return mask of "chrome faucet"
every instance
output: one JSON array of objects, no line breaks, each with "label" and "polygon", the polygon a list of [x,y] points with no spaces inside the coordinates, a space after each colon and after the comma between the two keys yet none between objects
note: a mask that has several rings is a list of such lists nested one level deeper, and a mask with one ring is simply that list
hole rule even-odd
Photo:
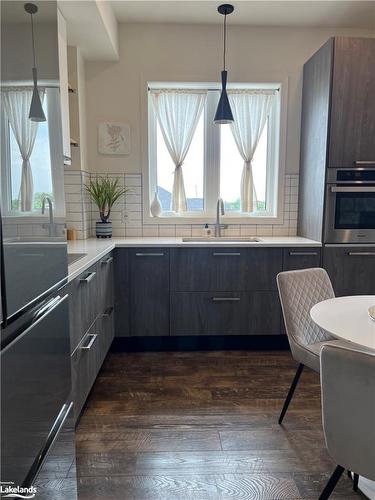
[{"label": "chrome faucet", "polygon": [[[44,216],[45,212],[45,206],[47,201],[49,212],[49,224],[48,224],[49,233],[49,237],[56,236],[56,229],[54,219],[53,206],[51,198],[47,196],[44,196],[42,200],[42,207],[41,211]],[[43,225],[45,227],[48,225]]]},{"label": "chrome faucet", "polygon": [[220,223],[220,214],[223,215],[225,214],[224,205],[222,198],[218,198],[216,210],[216,214],[215,233],[215,237],[221,237],[221,229],[226,227],[222,225]]}]

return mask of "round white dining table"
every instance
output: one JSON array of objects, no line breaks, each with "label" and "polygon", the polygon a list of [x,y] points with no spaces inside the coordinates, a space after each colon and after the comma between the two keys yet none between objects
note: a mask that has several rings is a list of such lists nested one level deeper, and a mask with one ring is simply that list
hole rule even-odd
[{"label": "round white dining table", "polygon": [[370,316],[368,311],[371,306],[375,306],[375,295],[367,296],[348,296],[329,299],[316,304],[312,308],[310,312],[311,318],[318,326],[338,339],[344,339],[358,345],[375,351],[375,322]]}]

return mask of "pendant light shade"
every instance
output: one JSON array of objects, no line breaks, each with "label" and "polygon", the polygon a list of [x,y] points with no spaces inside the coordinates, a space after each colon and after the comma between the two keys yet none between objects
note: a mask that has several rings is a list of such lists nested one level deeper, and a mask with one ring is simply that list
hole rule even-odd
[{"label": "pendant light shade", "polygon": [[35,51],[34,32],[33,19],[33,15],[37,13],[38,7],[34,4],[30,3],[26,3],[24,6],[25,11],[30,14],[31,20],[32,49],[33,51],[33,66],[32,70],[33,82],[33,91],[29,114],[29,120],[36,122],[41,122],[46,121],[46,118],[43,109],[38,89],[37,73]]},{"label": "pendant light shade", "polygon": [[221,73],[222,88],[220,97],[218,105],[214,119],[214,124],[231,124],[234,120],[229,101],[226,89],[227,82],[226,59],[226,16],[234,11],[234,7],[229,4],[223,4],[218,7],[218,12],[224,16],[224,22],[223,45],[223,70]]},{"label": "pendant light shade", "polygon": [[33,92],[32,97],[29,114],[29,120],[36,122],[41,122],[46,121],[45,114],[43,109],[37,84],[37,70],[34,66],[32,69],[33,79]]},{"label": "pendant light shade", "polygon": [[223,70],[221,73],[222,85],[222,89],[219,101],[214,120],[214,124],[229,124],[234,121],[228,97],[226,90],[227,76],[227,71]]}]

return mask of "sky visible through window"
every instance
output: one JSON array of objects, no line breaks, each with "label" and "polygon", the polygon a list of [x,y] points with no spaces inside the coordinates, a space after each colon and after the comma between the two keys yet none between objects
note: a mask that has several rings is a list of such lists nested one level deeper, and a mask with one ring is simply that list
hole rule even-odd
[{"label": "sky visible through window", "polygon": [[[243,164],[243,159],[239,153],[229,125],[220,126],[221,135],[220,158],[220,195],[224,200],[226,211],[240,211],[240,187]],[[188,207],[188,211],[202,211],[204,207],[203,193],[204,189],[204,113],[202,113],[189,151],[183,166],[184,181]],[[158,123],[157,125],[157,174],[158,192],[162,205],[163,211],[169,211],[173,184],[174,165],[166,146]],[[267,141],[267,124],[266,124],[255,153],[253,161],[253,173],[258,203],[258,210],[265,210],[266,188]]]},{"label": "sky visible through window", "polygon": [[[52,187],[51,166],[49,140],[48,121],[38,123],[38,129],[32,154],[30,158],[30,162],[33,175],[34,189],[34,209],[40,208],[41,193],[52,193]],[[11,167],[11,182],[12,208],[17,208],[17,202],[19,195],[21,181],[22,159],[16,139],[10,126],[9,128]],[[47,117],[46,103],[43,105]]]}]

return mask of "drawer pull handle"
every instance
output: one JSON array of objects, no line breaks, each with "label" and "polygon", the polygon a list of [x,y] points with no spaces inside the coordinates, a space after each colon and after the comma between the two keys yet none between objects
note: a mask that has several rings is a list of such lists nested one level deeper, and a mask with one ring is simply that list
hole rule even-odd
[{"label": "drawer pull handle", "polygon": [[351,256],[375,256],[375,252],[348,252],[348,255]]},{"label": "drawer pull handle", "polygon": [[115,308],[111,306],[107,308],[102,315],[102,317],[106,317],[106,318],[110,316],[112,313],[114,309]]},{"label": "drawer pull handle", "polygon": [[240,301],[240,297],[212,297],[212,301],[215,302],[238,302]]},{"label": "drawer pull handle", "polygon": [[372,160],[356,160],[358,161],[354,161],[355,165],[359,165],[357,166],[364,165],[375,165],[375,160],[371,161]]},{"label": "drawer pull handle", "polygon": [[113,258],[112,256],[106,259],[101,261],[102,266],[103,265],[107,265],[113,262]]},{"label": "drawer pull handle", "polygon": [[90,338],[90,340],[87,345],[83,345],[79,348],[82,350],[90,350],[94,343],[98,335],[96,334],[90,334],[86,336],[88,337],[86,338]]},{"label": "drawer pull handle", "polygon": [[289,252],[289,255],[292,256],[318,256],[318,252]]},{"label": "drawer pull handle", "polygon": [[242,254],[239,252],[213,252],[213,256],[239,256]]},{"label": "drawer pull handle", "polygon": [[80,282],[84,283],[88,283],[95,277],[96,273],[97,272],[90,272],[85,278],[81,278],[80,281]]},{"label": "drawer pull handle", "polygon": [[164,253],[135,253],[136,257],[160,257],[164,256]]}]

